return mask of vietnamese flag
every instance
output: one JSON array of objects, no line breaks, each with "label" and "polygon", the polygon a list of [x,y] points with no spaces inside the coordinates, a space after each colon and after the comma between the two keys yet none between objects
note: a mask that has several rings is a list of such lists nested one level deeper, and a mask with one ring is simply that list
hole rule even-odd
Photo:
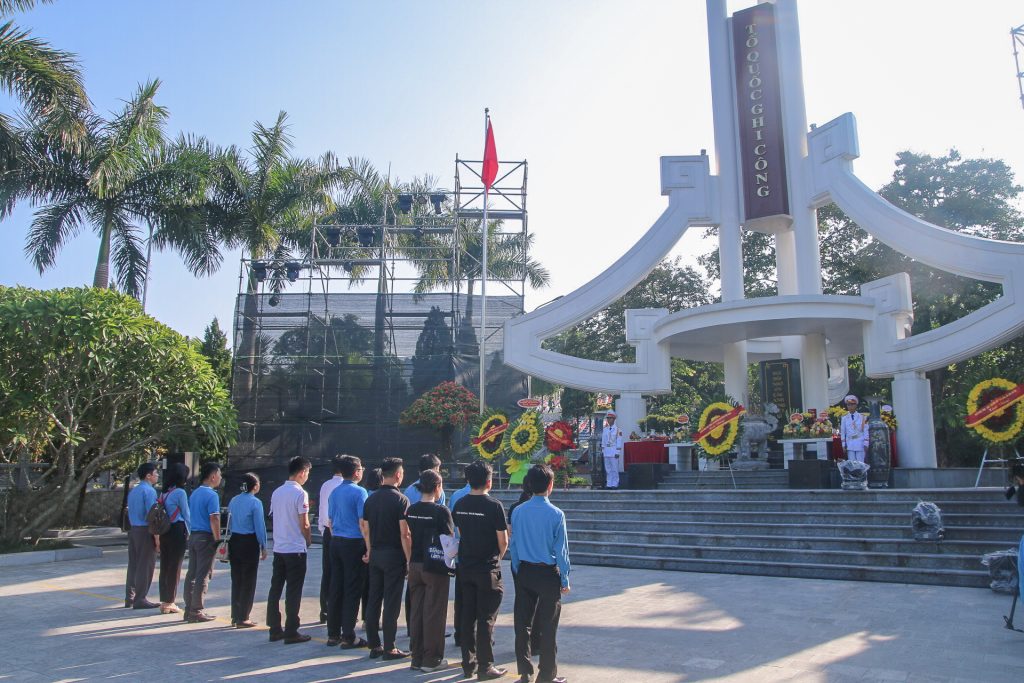
[{"label": "vietnamese flag", "polygon": [[499,165],[496,150],[492,125],[488,117],[482,169],[482,179],[484,184],[485,190],[489,190],[493,183],[497,175]]}]

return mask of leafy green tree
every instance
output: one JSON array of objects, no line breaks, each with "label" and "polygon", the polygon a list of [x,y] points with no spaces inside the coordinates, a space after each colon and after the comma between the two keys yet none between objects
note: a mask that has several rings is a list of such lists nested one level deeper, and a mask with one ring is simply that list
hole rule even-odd
[{"label": "leafy green tree", "polygon": [[232,359],[227,336],[220,327],[218,319],[215,317],[209,325],[204,329],[204,336],[199,348],[200,353],[208,360],[215,374],[219,378],[226,390],[230,387]]},{"label": "leafy green tree", "polygon": [[0,457],[5,462],[35,461],[45,466],[30,488],[10,499],[3,532],[3,539],[38,538],[74,501],[87,481],[128,459],[140,459],[146,450],[163,444],[186,450],[219,449],[236,439],[238,424],[228,396],[208,364],[187,339],[143,313],[138,302],[112,291],[85,288],[42,291],[0,287]]},{"label": "leafy green tree", "polygon": [[0,178],[0,189],[11,204],[22,198],[43,206],[35,213],[25,250],[41,273],[54,265],[62,246],[88,225],[96,231],[100,241],[93,287],[108,288],[112,262],[119,290],[139,298],[147,266],[139,222],[146,222],[155,228],[154,245],[179,251],[193,274],[209,274],[221,263],[215,236],[196,209],[206,193],[213,151],[205,140],[182,137],[170,145],[163,136],[167,110],[154,102],[160,83],[155,80],[142,85],[121,111],[108,120],[90,115],[81,144],[74,149],[53,146],[37,122],[24,131],[25,149],[21,168]]}]

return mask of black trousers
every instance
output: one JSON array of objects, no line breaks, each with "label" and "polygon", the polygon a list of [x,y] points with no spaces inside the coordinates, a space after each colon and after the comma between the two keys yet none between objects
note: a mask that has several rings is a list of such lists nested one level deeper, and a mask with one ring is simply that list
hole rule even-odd
[{"label": "black trousers", "polygon": [[[397,621],[402,607],[403,584],[406,573],[406,559],[403,550],[390,548],[378,549],[371,550],[369,566],[369,602],[365,616],[367,638],[370,648],[383,646],[386,651],[394,648],[397,631]],[[383,644],[380,638],[383,629]]]},{"label": "black trousers", "polygon": [[260,549],[259,542],[255,534],[245,534],[233,533],[229,540],[229,548],[231,583],[231,623],[240,623],[248,620],[250,615],[254,600],[260,559]]},{"label": "black trousers", "polygon": [[534,670],[531,657],[531,634],[534,629],[540,629],[539,644],[540,655],[539,680],[551,680],[557,676],[557,656],[556,634],[560,615],[561,583],[556,567],[521,562],[516,577],[516,593],[514,610],[515,648],[519,675],[533,676]]},{"label": "black trousers", "polygon": [[484,671],[494,663],[493,646],[493,638],[494,626],[504,593],[500,568],[489,571],[469,571],[457,570],[461,581],[462,593],[460,642],[462,653],[462,665],[464,670],[473,670]]},{"label": "black trousers", "polygon": [[328,638],[342,637],[347,640],[354,640],[357,613],[367,579],[367,566],[362,560],[365,550],[365,544],[362,538],[333,537],[330,544],[331,578],[327,616]]},{"label": "black trousers", "polygon": [[332,533],[330,529],[325,527],[322,533],[322,553],[320,595],[320,618],[322,622],[328,618],[328,608],[331,584],[332,563],[330,550],[332,537]]},{"label": "black trousers", "polygon": [[160,536],[160,560],[159,583],[160,603],[171,604],[175,602],[177,593],[177,587],[181,577],[181,570],[188,539],[188,531],[184,521],[177,521],[172,524],[169,530]]},{"label": "black trousers", "polygon": [[280,606],[280,599],[286,585],[285,600],[285,620],[283,633],[285,637],[297,636],[300,623],[299,612],[303,587],[307,568],[307,553],[279,553],[275,552],[273,558],[273,571],[268,598],[267,613],[267,622],[271,635],[282,634]]}]

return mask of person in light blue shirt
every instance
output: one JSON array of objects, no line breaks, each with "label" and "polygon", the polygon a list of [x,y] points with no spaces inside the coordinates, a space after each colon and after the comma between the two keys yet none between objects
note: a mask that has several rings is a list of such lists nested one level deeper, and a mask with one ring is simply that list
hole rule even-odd
[{"label": "person in light blue shirt", "polygon": [[[426,471],[432,471],[440,473],[441,460],[435,455],[431,454],[425,454],[420,457],[419,464],[419,473],[421,474]],[[405,489],[404,494],[409,500],[410,505],[419,502],[421,498],[421,493],[419,487],[419,479],[411,484]],[[440,505],[445,505],[446,497],[442,489],[436,503]]]},{"label": "person in light blue shirt", "polygon": [[211,621],[215,618],[203,612],[204,600],[213,571],[214,554],[220,539],[221,526],[220,521],[220,498],[215,489],[221,484],[221,466],[215,462],[207,462],[202,464],[200,472],[201,485],[192,492],[189,501],[191,520],[191,534],[189,540],[189,559],[184,588],[184,619],[190,623],[201,623]]},{"label": "person in light blue shirt", "polygon": [[327,523],[333,535],[330,548],[331,571],[327,615],[327,645],[339,645],[345,649],[361,648],[367,645],[365,640],[356,638],[355,627],[359,603],[367,582],[367,566],[363,559],[366,553],[366,547],[360,525],[365,503],[370,494],[359,483],[363,476],[364,468],[359,457],[344,455],[339,458],[338,468],[343,480],[331,493],[328,502],[329,519]]},{"label": "person in light blue shirt", "polygon": [[156,562],[156,555],[160,549],[160,538],[150,533],[146,517],[150,509],[157,500],[157,493],[154,487],[160,475],[155,463],[149,462],[139,466],[137,473],[140,481],[136,487],[130,491],[127,501],[127,513],[131,528],[129,532],[128,565],[126,574],[125,593],[125,608],[146,609],[156,608],[160,604],[147,601],[147,595],[151,586]]},{"label": "person in light blue shirt", "polygon": [[190,531],[190,509],[186,492],[184,488],[189,476],[189,468],[182,463],[173,463],[168,466],[164,473],[162,500],[170,525],[167,531],[160,536],[160,570],[159,574],[160,610],[162,614],[178,613],[182,611],[175,604],[178,584],[181,578],[181,569]]},{"label": "person in light blue shirt", "polygon": [[255,473],[249,472],[243,475],[239,493],[231,499],[228,508],[229,551],[231,580],[231,623],[237,628],[250,628],[256,625],[249,617],[253,605],[260,561],[267,558],[267,535],[263,504],[257,496],[261,485],[259,477]]},{"label": "person in light blue shirt", "polygon": [[459,500],[464,496],[469,494],[471,490],[471,486],[467,483],[464,487],[454,492],[450,499],[449,504],[449,510],[454,511],[456,505]]},{"label": "person in light blue shirt", "polygon": [[540,660],[538,681],[564,683],[564,678],[557,677],[556,638],[561,606],[561,595],[568,593],[570,568],[565,517],[562,511],[551,504],[548,498],[553,488],[554,474],[549,466],[540,464],[531,467],[524,480],[526,487],[534,493],[533,497],[516,508],[512,515],[513,534],[510,547],[512,568],[517,577],[514,613],[515,645],[518,669],[521,678],[531,679],[534,673],[531,657],[531,632],[535,628],[540,631]]}]

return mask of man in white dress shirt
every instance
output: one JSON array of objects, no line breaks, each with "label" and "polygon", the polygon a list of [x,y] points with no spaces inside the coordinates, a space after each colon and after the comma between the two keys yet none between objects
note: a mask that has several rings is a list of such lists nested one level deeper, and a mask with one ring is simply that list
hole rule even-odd
[{"label": "man in white dress shirt", "polygon": [[623,438],[621,430],[616,425],[616,414],[613,410],[606,414],[606,420],[602,435],[601,447],[606,475],[606,487],[610,489],[617,489],[619,484],[619,465],[623,450]]},{"label": "man in white dress shirt", "polygon": [[851,395],[846,396],[844,400],[848,413],[841,418],[840,433],[844,450],[848,460],[864,462],[868,443],[867,417],[863,414],[856,411],[859,403],[857,396]]}]

